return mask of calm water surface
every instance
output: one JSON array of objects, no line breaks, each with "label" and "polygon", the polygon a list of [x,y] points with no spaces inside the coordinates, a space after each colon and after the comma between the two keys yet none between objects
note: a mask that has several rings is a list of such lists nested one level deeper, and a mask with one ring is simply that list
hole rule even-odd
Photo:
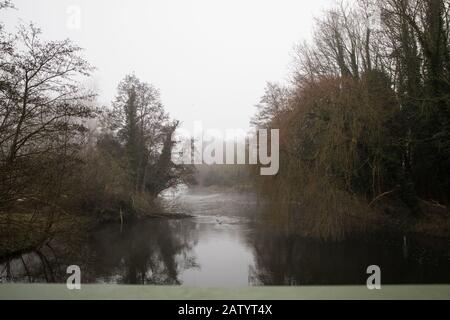
[{"label": "calm water surface", "polygon": [[66,277],[65,270],[68,265],[80,265],[82,272],[82,283],[168,284],[209,287],[223,286],[274,285],[365,284],[367,278],[366,267],[373,264],[381,266],[382,283],[450,283],[450,242],[446,240],[405,238],[401,237],[380,237],[370,240],[329,244],[300,238],[263,225],[258,217],[259,207],[254,195],[243,193],[227,193],[184,190],[180,192],[166,193],[164,197],[177,205],[170,209],[191,213],[194,218],[176,219],[149,219],[125,225],[122,232],[117,224],[110,224],[94,232],[89,238],[71,243],[55,243],[0,264],[0,281],[37,282],[65,282]]}]

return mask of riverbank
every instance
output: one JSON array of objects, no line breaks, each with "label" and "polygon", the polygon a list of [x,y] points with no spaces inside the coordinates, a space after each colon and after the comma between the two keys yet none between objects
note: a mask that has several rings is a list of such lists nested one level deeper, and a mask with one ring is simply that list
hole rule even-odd
[{"label": "riverbank", "polygon": [[62,215],[54,216],[39,214],[10,213],[0,215],[0,259],[21,254],[40,247],[57,237],[64,236],[65,239],[69,241],[72,239],[77,238],[86,233],[92,220],[86,217],[69,215]]},{"label": "riverbank", "polygon": [[384,219],[382,227],[394,229],[406,234],[446,239],[450,239],[450,211],[448,207],[438,203],[429,201],[419,200],[419,206],[422,213],[420,216],[416,217],[411,216],[411,211],[395,202],[392,202],[379,207],[378,212]]},{"label": "riverbank", "polygon": [[[226,214],[221,207],[229,205],[229,201],[236,201],[234,195],[238,195],[242,203],[239,207],[245,210],[246,206],[256,206],[258,212],[254,214],[251,218],[260,223],[304,237],[320,239],[327,227],[332,232],[342,234],[340,242],[345,239],[360,238],[366,235],[387,233],[401,237],[405,235],[441,239],[450,239],[450,216],[448,208],[436,203],[421,201],[421,205],[424,213],[420,218],[411,218],[408,210],[395,203],[366,209],[368,214],[361,215],[353,214],[340,216],[334,225],[318,220],[331,218],[315,215],[313,210],[297,210],[295,215],[289,206],[276,205],[258,197],[255,193],[248,190],[211,186],[193,188],[162,197],[147,213],[141,211],[138,215],[114,212],[93,215],[81,214],[61,214],[52,216],[48,214],[6,214],[0,215],[0,257],[4,258],[14,256],[38,248],[55,239],[61,238],[65,241],[73,239],[77,240],[87,236],[94,230],[101,229],[104,225],[116,224],[120,230],[126,224],[141,220],[154,219],[182,219],[195,217],[197,212],[208,212],[212,214]],[[178,202],[177,195],[184,193],[191,195]],[[204,194],[208,197],[216,195],[217,199],[207,198],[206,207],[203,201]],[[361,207],[359,212],[364,212],[365,208]]]},{"label": "riverbank", "polygon": [[206,187],[202,186],[190,187],[188,192],[193,195],[210,194],[220,194],[231,195],[235,194],[253,196],[251,200],[256,202],[260,212],[255,218],[267,223],[273,223],[278,227],[289,230],[307,238],[316,238],[331,241],[331,237],[323,237],[328,233],[337,233],[343,235],[336,240],[340,241],[345,239],[363,237],[366,233],[370,234],[388,232],[392,234],[402,235],[406,234],[444,239],[450,239],[450,209],[446,206],[433,201],[418,200],[423,215],[413,218],[409,209],[402,203],[393,199],[389,199],[371,205],[365,201],[343,200],[340,210],[326,212],[330,215],[321,215],[319,209],[321,204],[314,202],[309,205],[301,201],[289,203],[263,197],[248,186],[231,187],[212,185]]},{"label": "riverbank", "polygon": [[0,261],[9,259],[10,257],[19,256],[24,253],[28,252],[43,246],[55,239],[62,238],[64,242],[71,241],[77,241],[88,236],[93,230],[97,230],[108,224],[117,224],[119,228],[123,225],[139,220],[154,219],[182,219],[194,217],[192,215],[180,213],[152,213],[138,216],[124,215],[121,220],[119,212],[114,215],[115,218],[101,219],[97,216],[79,215],[67,215],[67,214],[55,216],[17,213],[18,214],[4,214],[0,215]]},{"label": "riverbank", "polygon": [[[383,282],[387,284],[449,283],[449,240],[416,236],[398,231],[394,233],[372,230],[361,237],[355,234],[340,242],[323,241],[312,237],[304,237],[296,230],[292,232],[284,227],[274,227],[263,215],[261,211],[263,204],[257,200],[254,193],[246,194],[239,192],[209,192],[198,190],[177,193],[172,200],[193,217],[186,219],[176,213],[180,210],[172,210],[172,215],[150,216],[124,221],[123,226],[116,220],[108,223],[76,225],[60,230],[51,240],[28,252],[23,252],[0,263],[0,282],[50,282],[63,283],[67,280],[66,268],[70,265],[78,265],[83,270],[82,283],[156,284],[210,287],[234,287],[268,285],[364,285],[367,265],[378,264],[383,268]],[[67,224],[61,222],[60,228]]]},{"label": "riverbank", "polygon": [[324,189],[302,197],[302,192],[295,196],[280,193],[266,197],[261,197],[266,206],[263,212],[263,217],[278,226],[308,238],[315,238],[327,241],[337,242],[370,234],[387,232],[401,234],[414,234],[439,238],[450,239],[450,211],[448,207],[433,201],[418,200],[418,204],[421,214],[417,215],[412,214],[410,209],[399,199],[386,197],[381,201],[369,202],[365,199],[345,192],[332,191]]}]

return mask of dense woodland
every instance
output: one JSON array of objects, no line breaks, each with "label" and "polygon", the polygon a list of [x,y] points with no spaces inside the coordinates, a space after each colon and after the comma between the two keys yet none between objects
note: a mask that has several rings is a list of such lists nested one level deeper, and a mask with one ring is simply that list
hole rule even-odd
[{"label": "dense woodland", "polygon": [[342,238],[365,221],[378,217],[380,211],[399,219],[401,212],[406,212],[402,220],[429,220],[428,212],[445,209],[450,197],[450,2],[443,0],[360,0],[351,2],[342,1],[316,20],[312,40],[296,46],[292,85],[287,87],[269,83],[253,122],[258,127],[283,128],[280,133],[280,172],[276,177],[258,180],[257,185],[262,193],[287,202],[300,202],[305,218],[298,224],[307,234],[330,238]]},{"label": "dense woodland", "polygon": [[[373,221],[399,221],[414,224],[424,220],[428,232],[438,224],[445,231],[449,223],[447,206],[450,197],[450,3],[444,0],[359,0],[339,3],[316,20],[312,40],[297,45],[291,86],[269,83],[252,122],[256,128],[280,128],[280,171],[275,177],[260,177],[253,168],[219,169],[200,168],[200,183],[205,185],[252,186],[259,194],[277,203],[280,220],[308,236],[335,240],[345,238],[357,228],[367,230]],[[43,41],[39,27],[32,25],[21,25],[15,34],[7,33],[0,24],[0,240],[2,244],[0,255],[36,245],[62,230],[73,229],[72,224],[85,218],[101,221],[120,220],[150,214],[158,210],[155,199],[163,190],[192,179],[193,167],[172,163],[173,135],[180,122],[171,119],[164,109],[158,89],[130,74],[121,81],[110,106],[98,106],[96,93],[85,84],[94,69],[83,57],[82,49],[69,40]],[[12,10],[13,4],[7,0],[0,2],[0,10]],[[437,218],[429,213],[442,212]],[[283,203],[290,207],[283,211]]]}]

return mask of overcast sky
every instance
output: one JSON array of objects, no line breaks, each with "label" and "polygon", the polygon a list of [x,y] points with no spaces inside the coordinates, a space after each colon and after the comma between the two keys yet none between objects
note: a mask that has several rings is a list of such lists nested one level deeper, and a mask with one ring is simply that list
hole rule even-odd
[{"label": "overcast sky", "polygon": [[[85,49],[84,55],[97,69],[93,81],[99,93],[99,101],[108,106],[114,97],[118,82],[128,73],[134,72],[142,80],[153,84],[161,90],[163,102],[170,115],[182,121],[187,129],[191,128],[194,121],[202,121],[205,128],[215,128],[221,130],[228,128],[248,128],[250,117],[256,112],[254,107],[263,93],[266,81],[285,82],[289,74],[288,69],[292,59],[292,50],[295,43],[310,37],[313,19],[332,0],[22,0],[13,0],[18,10],[9,10],[1,13],[1,18],[9,30],[16,26],[20,19],[24,22],[33,21],[41,28],[46,39],[60,39],[69,38]],[[75,17],[80,13],[79,26]]]}]

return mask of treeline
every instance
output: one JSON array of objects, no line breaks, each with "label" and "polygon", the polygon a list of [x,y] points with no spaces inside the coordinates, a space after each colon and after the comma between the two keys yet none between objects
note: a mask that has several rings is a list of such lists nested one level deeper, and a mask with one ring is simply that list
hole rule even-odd
[{"label": "treeline", "polygon": [[192,169],[187,166],[175,164],[172,160],[172,150],[175,143],[172,139],[172,135],[179,125],[179,121],[172,121],[164,110],[160,97],[159,91],[151,85],[140,81],[135,75],[128,75],[119,83],[118,92],[111,109],[104,109],[98,119],[99,123],[94,133],[87,140],[87,144],[83,153],[83,170],[73,185],[82,187],[77,191],[78,197],[73,197],[74,203],[87,212],[105,214],[107,220],[112,215],[118,217],[117,213],[135,216],[152,214],[159,210],[154,201],[159,194],[164,190],[177,185],[190,177]]},{"label": "treeline", "polygon": [[252,189],[252,172],[249,170],[247,165],[239,165],[235,164],[231,165],[216,165],[218,164],[208,165],[204,164],[195,166],[195,172],[193,181],[189,183],[190,186],[211,187],[218,187],[231,188],[237,190]]},{"label": "treeline", "polygon": [[[118,92],[111,108],[97,108],[96,93],[83,85],[94,69],[82,56],[82,49],[68,40],[56,41],[45,41],[41,39],[41,31],[34,25],[20,26],[15,34],[8,34],[0,24],[0,238],[5,245],[4,238],[19,240],[18,231],[25,232],[24,239],[32,238],[28,233],[39,232],[41,240],[51,234],[60,218],[76,214],[89,215],[102,220],[149,212],[156,209],[152,201],[163,190],[179,182],[187,171],[186,167],[174,165],[171,160],[172,141],[171,136],[179,123],[170,120],[161,103],[158,90],[133,75],[126,76],[118,87]],[[0,10],[12,9],[11,1],[0,1]]]},{"label": "treeline", "polygon": [[291,224],[298,225],[306,234],[325,238],[340,239],[346,237],[354,228],[363,226],[375,208],[383,208],[386,213],[398,214],[387,209],[388,203],[407,209],[412,220],[420,219],[426,214],[424,204],[432,204],[443,209],[450,199],[450,2],[443,0],[360,0],[340,3],[316,20],[313,40],[297,45],[292,84],[289,88],[269,83],[253,122],[257,127],[280,128],[280,171],[276,177],[259,179],[257,184],[260,192],[289,203],[298,203],[302,209],[302,219],[288,217]]}]

